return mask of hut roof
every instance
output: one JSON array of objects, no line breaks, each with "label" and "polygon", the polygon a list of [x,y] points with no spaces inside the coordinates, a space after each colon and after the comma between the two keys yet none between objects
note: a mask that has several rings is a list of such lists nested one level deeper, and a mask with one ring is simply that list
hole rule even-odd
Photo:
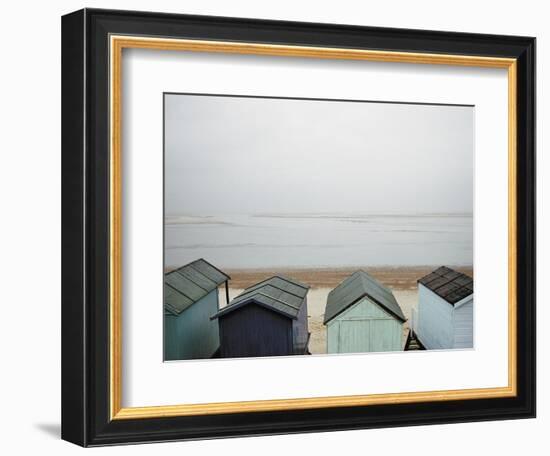
[{"label": "hut roof", "polygon": [[453,305],[470,295],[473,294],[473,279],[465,274],[455,271],[447,267],[443,266],[430,273],[417,281],[426,287],[448,302]]},{"label": "hut roof", "polygon": [[365,297],[367,297],[385,309],[401,321],[405,321],[406,319],[391,290],[381,284],[374,278],[364,271],[360,270],[355,272],[347,278],[329,293],[326,306],[324,320],[325,324],[334,318],[348,308]]},{"label": "hut roof", "polygon": [[250,303],[255,303],[293,319],[297,318],[299,312],[306,298],[309,287],[293,279],[281,276],[274,276],[247,288],[230,302],[226,307],[222,309],[211,318],[216,318],[222,316]]},{"label": "hut roof", "polygon": [[164,287],[164,307],[166,311],[174,315],[178,315],[193,304],[205,296],[224,282],[231,278],[224,273],[202,258],[197,260],[165,274]]}]

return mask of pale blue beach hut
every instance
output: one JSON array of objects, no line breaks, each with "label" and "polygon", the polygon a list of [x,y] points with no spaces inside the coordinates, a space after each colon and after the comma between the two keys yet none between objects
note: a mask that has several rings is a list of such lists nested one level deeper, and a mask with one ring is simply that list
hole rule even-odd
[{"label": "pale blue beach hut", "polygon": [[165,274],[164,289],[164,360],[200,359],[209,358],[215,355],[220,345],[218,322],[209,318],[220,309],[218,287],[225,283],[226,300],[228,293],[228,284],[229,276],[215,267],[204,259],[200,259]]},{"label": "pale blue beach hut", "polygon": [[402,340],[405,317],[391,290],[386,287],[364,271],[356,271],[329,293],[324,318],[324,323],[327,328],[327,353],[353,353],[399,351],[403,350]]}]

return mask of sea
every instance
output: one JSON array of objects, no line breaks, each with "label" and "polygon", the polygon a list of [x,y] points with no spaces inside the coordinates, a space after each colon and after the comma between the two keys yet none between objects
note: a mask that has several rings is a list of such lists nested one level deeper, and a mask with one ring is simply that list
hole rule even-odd
[{"label": "sea", "polygon": [[181,266],[201,257],[221,268],[234,269],[307,268],[330,268],[362,266],[414,266],[435,265],[468,266],[473,264],[473,214],[398,214],[326,213],[274,213],[270,214],[193,214],[171,215],[165,217],[165,268]]}]

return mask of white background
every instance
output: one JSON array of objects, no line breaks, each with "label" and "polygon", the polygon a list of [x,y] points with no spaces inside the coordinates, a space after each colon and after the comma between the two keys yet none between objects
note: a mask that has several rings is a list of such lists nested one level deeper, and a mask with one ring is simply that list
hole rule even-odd
[{"label": "white background", "polygon": [[[450,67],[374,62],[352,62],[230,55],[203,55],[143,50],[126,50],[123,55],[123,252],[123,407],[370,394],[496,387],[507,386],[507,250],[508,200],[507,71],[502,69]],[[367,354],[203,361],[161,362],[163,314],[161,310],[162,295],[163,241],[162,208],[163,204],[162,91],[176,92],[242,94],[318,98],[475,104],[474,136],[476,189],[488,181],[492,184],[475,193],[474,211],[475,327],[475,350]],[[287,381],[289,371],[300,381]]]},{"label": "white background", "polygon": [[[538,37],[538,81],[548,80],[549,61],[547,19],[544,2],[464,1],[451,3],[432,1],[374,3],[345,1],[260,2],[248,1],[108,1],[98,2],[90,0],[86,3],[71,1],[4,4],[1,21],[2,46],[0,151],[3,159],[0,169],[0,192],[2,215],[0,243],[1,302],[4,312],[1,322],[2,371],[0,393],[2,437],[0,447],[5,454],[27,454],[33,452],[64,454],[80,451],[77,447],[59,440],[60,362],[60,15],[85,6],[127,9],[156,10],[191,13],[428,29],[453,30],[486,33],[531,35]],[[332,454],[341,450],[391,454],[411,451],[429,455],[449,455],[488,451],[499,454],[548,453],[546,434],[549,424],[548,365],[548,338],[539,336],[538,355],[538,416],[537,420],[481,423],[302,435],[134,446],[94,450],[95,454],[117,453],[124,454],[215,454],[293,454],[304,451],[320,454]],[[547,210],[543,208],[549,186],[540,178],[550,172],[548,159],[542,153],[544,132],[538,128],[539,284],[549,275],[548,262],[549,248],[543,233],[549,231]],[[543,84],[538,85],[538,126],[550,117],[547,93]],[[538,328],[550,317],[547,305],[549,291],[539,288]]]}]

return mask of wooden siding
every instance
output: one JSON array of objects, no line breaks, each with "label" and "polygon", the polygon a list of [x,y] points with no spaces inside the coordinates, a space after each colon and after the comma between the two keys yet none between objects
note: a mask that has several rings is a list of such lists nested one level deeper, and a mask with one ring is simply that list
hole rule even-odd
[{"label": "wooden siding", "polygon": [[218,310],[218,290],[217,288],[176,316],[165,313],[164,322],[164,352],[165,360],[199,359],[210,358],[220,346],[218,324],[217,320],[209,320]]},{"label": "wooden siding", "polygon": [[423,284],[418,284],[418,310],[416,326],[418,336],[424,346],[428,349],[450,349],[454,346],[452,319],[453,306],[427,288]]},{"label": "wooden siding", "polygon": [[164,360],[175,360],[179,359],[179,354],[180,352],[178,344],[177,325],[177,317],[173,315],[169,314],[165,314],[164,319]]},{"label": "wooden siding", "polygon": [[292,321],[293,337],[293,349],[295,354],[304,354],[307,347],[308,337],[307,305],[307,297],[302,305],[298,314],[297,319]]},{"label": "wooden siding", "polygon": [[292,329],[292,319],[253,303],[244,305],[240,308],[219,317],[219,321],[221,348],[220,355],[225,358],[232,357],[253,357],[289,355],[293,354]]},{"label": "wooden siding", "polygon": [[403,350],[402,339],[402,322],[383,309],[377,304],[365,297],[333,319],[327,325],[327,353],[357,353],[372,352],[399,351]]},{"label": "wooden siding", "polygon": [[453,320],[454,328],[454,348],[473,348],[473,296],[469,296],[464,303],[459,303],[460,305],[455,307]]}]

